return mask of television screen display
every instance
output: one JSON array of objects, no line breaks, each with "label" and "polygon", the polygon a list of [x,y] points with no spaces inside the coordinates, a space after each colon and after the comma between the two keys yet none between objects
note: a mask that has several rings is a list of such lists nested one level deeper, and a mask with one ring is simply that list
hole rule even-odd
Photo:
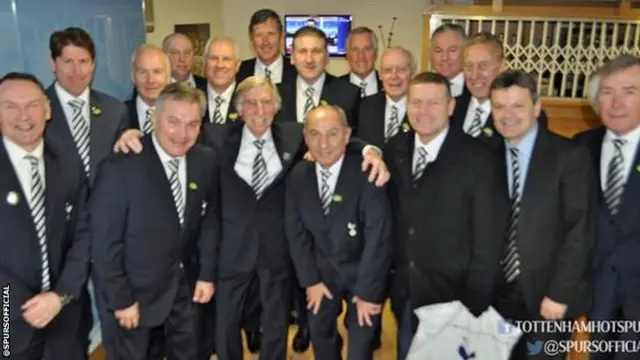
[{"label": "television screen display", "polygon": [[328,48],[329,55],[335,57],[342,57],[346,55],[347,49],[347,38],[352,26],[352,15],[285,15],[285,46],[286,54],[291,54],[293,42],[293,36],[298,29],[305,26],[313,26],[323,31],[326,35],[329,41]]}]

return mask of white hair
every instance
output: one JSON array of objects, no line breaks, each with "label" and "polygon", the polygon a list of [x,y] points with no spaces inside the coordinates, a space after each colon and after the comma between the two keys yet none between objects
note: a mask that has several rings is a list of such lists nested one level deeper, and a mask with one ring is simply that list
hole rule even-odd
[{"label": "white hair", "polygon": [[208,57],[210,47],[213,43],[220,42],[228,42],[232,44],[233,49],[234,53],[234,57],[239,60],[239,46],[237,42],[231,37],[227,36],[214,36],[216,37],[211,37],[207,42],[204,49],[204,53],[203,55],[205,59]]}]

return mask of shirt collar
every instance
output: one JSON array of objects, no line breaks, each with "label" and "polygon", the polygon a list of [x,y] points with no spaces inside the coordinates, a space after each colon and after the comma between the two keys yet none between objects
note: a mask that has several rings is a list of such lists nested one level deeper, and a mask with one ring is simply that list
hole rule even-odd
[{"label": "shirt collar", "polygon": [[255,140],[261,140],[259,139],[265,140],[266,143],[269,143],[272,139],[272,133],[270,128],[263,134],[261,138],[256,137],[249,129],[246,125],[244,127],[243,125],[242,137],[242,141],[245,142],[249,144],[253,144]]},{"label": "shirt collar", "polygon": [[464,74],[462,71],[448,81],[450,81],[450,84],[454,84],[460,86],[464,85]]},{"label": "shirt collar", "polygon": [[63,106],[67,106],[70,101],[78,99],[83,101],[85,106],[89,106],[89,98],[90,88],[88,87],[77,97],[72,95],[67,91],[66,91],[57,81],[54,86],[55,89],[60,101]]},{"label": "shirt collar", "polygon": [[531,156],[535,143],[539,129],[538,121],[532,127],[522,138],[517,144],[512,144],[505,138],[505,145],[507,149],[514,147],[518,149],[520,154],[526,156]]},{"label": "shirt collar", "polygon": [[136,98],[136,102],[137,110],[138,108],[141,112],[145,113],[147,109],[151,108],[153,106],[148,105],[139,95]]},{"label": "shirt collar", "polygon": [[297,85],[300,92],[300,89],[303,93],[309,87],[313,87],[314,89],[314,96],[320,96],[322,91],[323,86],[326,78],[326,72],[323,72],[320,76],[314,83],[310,85],[299,76],[297,78]]},{"label": "shirt collar", "polygon": [[636,128],[621,136],[619,136],[612,132],[611,130],[607,129],[605,135],[604,142],[611,142],[616,139],[625,140],[627,144],[632,144],[637,145],[640,141],[640,126],[637,126]]},{"label": "shirt collar", "polygon": [[480,103],[479,100],[472,96],[471,100],[470,105],[471,103],[471,108],[474,112],[477,107],[478,107],[482,108],[483,112],[483,116],[485,116],[491,113],[491,103],[489,99],[486,99],[484,102]]},{"label": "shirt collar", "polygon": [[406,108],[407,101],[407,97],[406,95],[401,98],[397,101],[395,101],[392,99],[387,95],[385,95],[386,99],[387,107],[396,106],[402,108]]},{"label": "shirt collar", "polygon": [[364,81],[367,85],[378,83],[377,82],[376,72],[374,68],[365,78],[361,79],[359,76],[352,72],[350,72],[350,82],[357,85],[358,86],[360,86],[360,83]]},{"label": "shirt collar", "polygon": [[429,161],[435,161],[447,135],[449,130],[448,125],[444,130],[433,139],[429,143],[425,144],[419,139],[419,136],[416,132],[414,144],[416,149],[420,147],[424,147],[427,151]]},{"label": "shirt collar", "polygon": [[275,69],[279,69],[282,68],[283,62],[283,58],[282,56],[278,56],[274,62],[272,64],[268,65],[264,64],[257,56],[256,59],[256,63],[263,70],[267,68],[271,71],[275,71]]},{"label": "shirt collar", "polygon": [[[331,177],[335,176],[340,172],[344,159],[344,153],[335,163],[328,168]],[[316,164],[316,173],[320,175],[321,171],[325,170],[317,161]]]},{"label": "shirt collar", "polygon": [[155,149],[164,167],[169,161],[176,159],[181,161],[179,162],[182,162],[185,158],[185,156],[173,157],[168,154],[162,147],[157,139],[155,134],[152,133],[151,138],[152,136],[152,141]]},{"label": "shirt collar", "polygon": [[[195,87],[195,79],[192,73],[191,72],[185,81],[193,87]],[[171,83],[174,83],[178,81],[173,77],[171,77]]]},{"label": "shirt collar", "polygon": [[221,93],[223,94],[218,94],[212,86],[208,82],[207,87],[208,91],[211,96],[210,101],[214,100],[217,96],[221,96],[222,98],[228,102],[231,100],[234,91],[236,86],[236,82],[234,81]]},{"label": "shirt collar", "polygon": [[5,147],[9,156],[12,160],[16,164],[23,160],[25,156],[33,156],[42,162],[44,157],[44,142],[42,138],[39,144],[32,152],[28,152],[20,146],[9,139],[5,136],[2,136]]}]

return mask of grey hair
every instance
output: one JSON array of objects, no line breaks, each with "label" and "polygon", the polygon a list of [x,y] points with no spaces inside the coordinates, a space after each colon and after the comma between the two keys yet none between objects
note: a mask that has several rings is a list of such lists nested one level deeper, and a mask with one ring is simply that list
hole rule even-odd
[{"label": "grey hair", "polygon": [[199,120],[204,116],[207,106],[206,96],[203,91],[193,87],[183,82],[177,82],[168,85],[161,91],[155,103],[155,113],[158,114],[163,111],[167,101],[184,101],[189,103],[198,105],[199,111]]},{"label": "grey hair", "polygon": [[193,45],[191,39],[186,35],[182,33],[178,32],[174,32],[163,39],[162,46],[163,51],[167,52],[167,54],[170,50],[170,47],[171,43],[175,38],[179,37],[183,37],[189,41],[193,48]]},{"label": "grey hair", "polygon": [[412,75],[417,69],[417,67],[415,59],[411,51],[410,51],[404,47],[396,45],[389,47],[384,51],[382,55],[382,59],[384,59],[385,55],[393,51],[399,51],[401,52],[410,59],[410,64]]},{"label": "grey hair", "polygon": [[453,32],[459,35],[465,42],[468,36],[465,30],[461,25],[450,23],[444,23],[436,28],[433,32],[431,36],[431,40],[432,39],[437,35],[446,32]]},{"label": "grey hair", "polygon": [[276,112],[281,108],[282,100],[280,96],[279,92],[277,88],[273,83],[262,76],[250,76],[238,84],[235,93],[234,105],[239,112],[241,112],[244,105],[244,94],[250,90],[259,87],[264,86],[268,87],[272,94],[272,99],[276,108]]},{"label": "grey hair", "polygon": [[365,34],[369,35],[370,38],[377,53],[378,49],[378,38],[374,31],[371,28],[363,26],[360,26],[355,28],[349,32],[347,39],[347,44],[349,44],[350,40],[353,35]]},{"label": "grey hair", "polygon": [[239,60],[240,53],[239,50],[239,46],[238,44],[232,37],[228,36],[214,36],[216,37],[211,37],[207,42],[205,46],[203,55],[205,59],[208,57],[210,47],[213,43],[220,42],[228,42],[232,44],[234,53],[234,57]]},{"label": "grey hair", "polygon": [[144,52],[150,50],[156,50],[160,53],[162,53],[165,60],[167,70],[170,77],[171,75],[171,64],[170,60],[165,51],[164,51],[159,47],[155,45],[151,44],[145,44],[138,46],[132,55],[131,60],[131,72],[133,73],[135,70],[135,62],[138,57]]}]

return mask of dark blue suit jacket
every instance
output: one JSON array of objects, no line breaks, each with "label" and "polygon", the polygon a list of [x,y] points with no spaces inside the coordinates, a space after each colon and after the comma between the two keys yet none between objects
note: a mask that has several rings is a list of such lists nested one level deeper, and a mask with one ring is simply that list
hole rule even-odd
[{"label": "dark blue suit jacket", "polygon": [[[73,295],[74,299],[79,299],[88,276],[90,238],[86,205],[87,190],[85,174],[73,162],[65,161],[64,154],[45,143],[44,159],[45,163],[45,202],[48,254],[51,282],[51,291]],[[0,192],[3,196],[0,205],[0,249],[0,285],[9,286],[10,302],[11,351],[17,354],[27,347],[36,331],[23,320],[20,308],[28,299],[40,293],[42,284],[40,250],[39,243],[28,204],[3,142],[0,136]],[[67,330],[74,326],[67,314],[73,307],[75,300],[59,314],[47,327],[51,336],[57,336],[58,332],[67,334],[75,339],[75,335]],[[18,201],[13,203],[8,199],[10,193]]]},{"label": "dark blue suit jacket", "polygon": [[136,155],[115,154],[106,160],[101,167],[91,199],[91,227],[94,234],[92,252],[97,276],[104,292],[107,308],[111,310],[124,309],[135,302],[139,303],[141,325],[146,326],[157,326],[164,322],[169,314],[180,281],[185,274],[191,282],[195,280],[214,281],[213,246],[218,235],[216,208],[217,186],[216,159],[214,151],[196,144],[186,155],[187,169],[186,203],[183,227],[179,223],[176,208],[165,171],[149,135],[142,138],[143,151]]}]

